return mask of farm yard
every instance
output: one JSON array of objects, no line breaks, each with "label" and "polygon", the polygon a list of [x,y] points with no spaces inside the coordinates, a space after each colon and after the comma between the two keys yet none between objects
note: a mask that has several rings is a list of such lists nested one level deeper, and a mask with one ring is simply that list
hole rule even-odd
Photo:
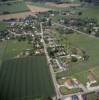
[{"label": "farm yard", "polygon": [[[54,96],[55,94],[52,80],[50,75],[49,68],[47,64],[45,56],[33,56],[31,57],[21,58],[17,59],[9,60],[3,62],[1,67],[0,74],[0,99],[3,100],[14,100],[21,99],[19,100],[28,99],[32,99],[36,97],[47,97]],[[39,63],[40,62],[42,63]]]},{"label": "farm yard", "polygon": [[0,14],[6,14],[15,13],[22,12],[29,11],[28,7],[26,6],[25,2],[21,1],[17,1],[19,2],[15,2],[5,3],[0,3]]}]

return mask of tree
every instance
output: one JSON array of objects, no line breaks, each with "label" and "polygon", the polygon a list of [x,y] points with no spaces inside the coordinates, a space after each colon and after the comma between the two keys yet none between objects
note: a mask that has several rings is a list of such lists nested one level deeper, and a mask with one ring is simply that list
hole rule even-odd
[{"label": "tree", "polygon": [[79,17],[81,14],[82,16],[82,12],[78,12]]},{"label": "tree", "polygon": [[77,62],[79,60],[75,57],[72,57],[71,60],[73,62]]},{"label": "tree", "polygon": [[49,19],[48,24],[50,27],[52,25],[52,21],[53,20]]},{"label": "tree", "polygon": [[98,37],[99,37],[99,32],[96,32],[95,36]]}]

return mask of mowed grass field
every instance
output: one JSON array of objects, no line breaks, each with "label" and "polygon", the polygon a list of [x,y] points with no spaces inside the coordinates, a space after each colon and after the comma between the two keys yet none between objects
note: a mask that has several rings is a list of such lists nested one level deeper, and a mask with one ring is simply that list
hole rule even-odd
[{"label": "mowed grass field", "polygon": [[31,49],[32,48],[32,44],[29,44],[28,41],[20,41],[20,42],[16,39],[12,40],[8,40],[6,46],[6,47],[3,54],[3,58],[1,59],[5,60],[12,59],[14,58],[22,52],[27,49]]},{"label": "mowed grass field", "polygon": [[8,3],[0,3],[0,14],[3,14],[4,12],[15,13],[20,12],[29,11],[28,7],[26,6],[25,2],[21,1],[19,2],[14,2],[10,3],[12,2]]},{"label": "mowed grass field", "polygon": [[50,73],[49,68],[47,64],[45,56],[33,56],[31,57],[21,58],[10,60],[4,61],[2,64],[0,72],[0,100],[35,100],[32,98],[39,97],[48,97],[53,96],[55,95],[54,88],[52,80]]},{"label": "mowed grass field", "polygon": [[75,77],[81,80],[81,82],[85,83],[87,79],[89,69],[90,70],[92,70],[94,72],[97,79],[99,82],[99,76],[98,78],[99,74],[99,68],[98,70],[99,66],[99,45],[98,47],[99,43],[99,39],[88,36],[83,34],[75,33],[74,34],[66,35],[65,36],[63,42],[66,43],[65,40],[66,42],[67,38],[70,43],[71,48],[72,47],[76,47],[81,49],[84,50],[89,57],[88,61],[81,61],[76,63],[72,63],[69,65],[69,69],[71,69],[67,72],[65,71],[63,72],[58,74],[59,77],[66,75],[68,76],[68,75],[72,77]]}]

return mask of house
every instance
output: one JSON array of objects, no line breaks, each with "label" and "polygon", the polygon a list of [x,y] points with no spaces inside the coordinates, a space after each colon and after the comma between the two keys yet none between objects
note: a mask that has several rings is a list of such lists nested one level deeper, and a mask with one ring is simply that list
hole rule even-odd
[{"label": "house", "polygon": [[75,84],[73,80],[71,79],[70,79],[66,80],[67,81],[63,84],[69,89],[71,89],[75,88]]},{"label": "house", "polygon": [[90,88],[91,85],[96,83],[96,79],[93,73],[91,72],[93,71],[89,71],[88,73],[88,77],[86,78],[88,78],[88,82],[85,84],[87,84],[87,88]]},{"label": "house", "polygon": [[94,73],[93,75],[92,71],[89,71],[88,73],[88,77],[87,77],[89,81],[89,82],[93,82],[96,81],[95,78]]}]

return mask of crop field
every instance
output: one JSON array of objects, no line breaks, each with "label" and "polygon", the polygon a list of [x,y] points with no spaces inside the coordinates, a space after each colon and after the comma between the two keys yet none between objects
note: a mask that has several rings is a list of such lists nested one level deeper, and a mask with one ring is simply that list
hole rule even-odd
[{"label": "crop field", "polygon": [[72,3],[68,4],[67,3],[63,4],[58,4],[45,2],[45,3],[40,2],[34,3],[34,1],[31,5],[38,7],[40,7],[44,9],[44,8],[47,9],[52,10],[54,10],[58,11],[56,10],[60,11],[64,11],[71,7],[75,6],[76,7],[77,7],[81,4],[70,4]]},{"label": "crop field", "polygon": [[15,19],[24,18],[28,16],[26,15],[33,15],[34,17],[34,15],[31,11],[27,11],[25,12],[15,13],[3,15],[0,15],[0,19],[1,21],[4,20]]},{"label": "crop field", "polygon": [[5,60],[15,58],[16,56],[22,52],[27,49],[31,49],[32,47],[32,45],[27,43],[29,42],[27,41],[20,41],[20,42],[17,40],[8,40],[7,43],[5,50],[4,49],[3,60]]},{"label": "crop field", "polygon": [[3,54],[7,43],[5,40],[4,42],[0,42],[0,66],[1,66]]},{"label": "crop field", "polygon": [[21,2],[17,2],[5,3],[0,3],[0,14],[4,14],[15,13],[20,12],[29,11],[29,10],[25,3],[20,1]]},{"label": "crop field", "polygon": [[27,5],[27,7],[32,11],[30,12],[36,13],[49,11],[51,9],[47,8],[38,6],[31,5]]},{"label": "crop field", "polygon": [[0,74],[0,99],[3,100],[21,100],[32,99],[36,97],[48,97],[53,96],[55,95],[54,88],[52,80],[50,73],[49,68],[47,64],[45,56],[33,56],[31,57],[21,58],[17,59],[9,60],[3,62],[1,67]]}]

